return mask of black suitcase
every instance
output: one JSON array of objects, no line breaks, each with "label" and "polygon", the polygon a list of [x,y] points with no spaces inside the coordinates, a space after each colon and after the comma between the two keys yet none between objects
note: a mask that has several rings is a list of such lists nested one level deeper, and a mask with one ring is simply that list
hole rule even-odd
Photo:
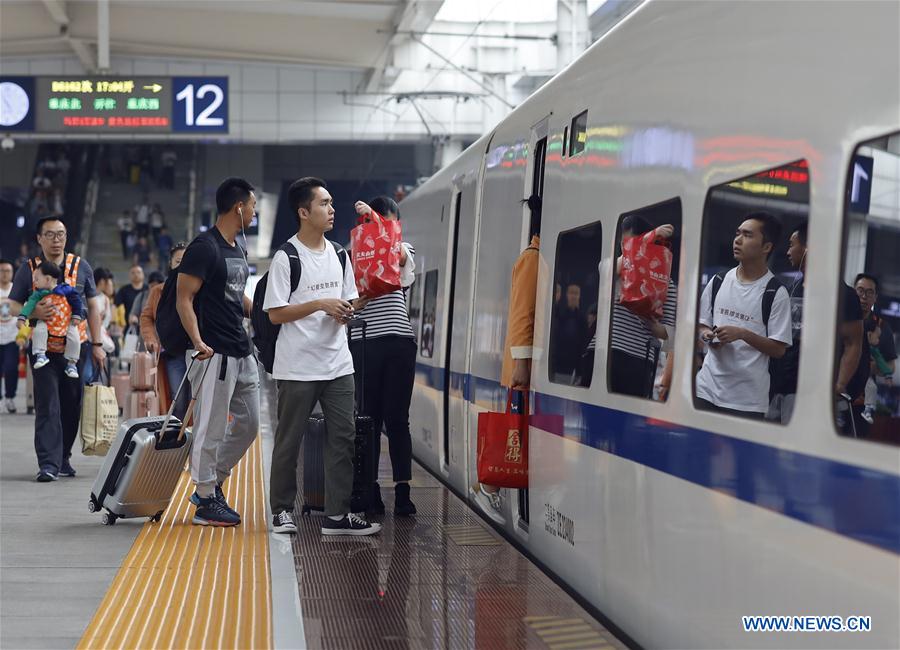
[{"label": "black suitcase", "polygon": [[[363,351],[361,368],[357,369],[360,380],[357,385],[358,405],[355,420],[356,431],[353,464],[353,488],[351,496],[351,511],[355,513],[365,512],[370,505],[377,472],[373,450],[380,441],[376,434],[373,419],[364,414],[363,380],[365,367],[366,324],[363,319],[352,319],[347,326],[349,339],[352,329],[361,327],[363,335]],[[309,418],[307,431],[302,446],[302,456],[301,465],[303,469],[302,485],[303,499],[302,514],[309,514],[311,510],[324,511],[325,491],[324,448],[327,432],[324,416],[315,412]]]}]

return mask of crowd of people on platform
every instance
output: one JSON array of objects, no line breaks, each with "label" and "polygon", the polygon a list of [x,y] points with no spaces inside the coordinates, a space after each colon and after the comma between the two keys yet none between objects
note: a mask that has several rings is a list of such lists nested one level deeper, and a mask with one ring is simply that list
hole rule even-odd
[{"label": "crowd of people on platform", "polygon": [[152,268],[162,272],[168,267],[170,252],[174,242],[168,230],[164,211],[159,203],[150,203],[149,195],[145,194],[142,199],[132,209],[123,211],[117,222],[123,259],[128,260],[147,271]]},{"label": "crowd of people on platform", "polygon": [[39,219],[47,216],[64,214],[65,208],[65,198],[71,166],[67,151],[64,146],[60,146],[56,151],[50,153],[37,163],[31,186],[31,198],[29,202],[29,209],[33,218]]}]

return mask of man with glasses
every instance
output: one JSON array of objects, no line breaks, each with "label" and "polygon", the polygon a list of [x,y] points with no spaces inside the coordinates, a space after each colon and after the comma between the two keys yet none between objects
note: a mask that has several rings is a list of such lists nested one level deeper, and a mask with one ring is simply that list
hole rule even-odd
[{"label": "man with glasses", "polygon": [[[64,339],[56,342],[52,336],[48,346],[49,364],[33,371],[35,412],[35,447],[39,468],[36,480],[41,483],[55,481],[60,476],[74,477],[76,473],[69,460],[78,429],[83,388],[80,378],[70,378],[65,375]],[[22,265],[16,273],[9,296],[12,314],[17,316],[33,289],[32,271],[45,260],[54,261],[63,271],[63,281],[74,287],[82,300],[88,307],[88,324],[93,344],[88,343],[87,329],[83,321],[80,327],[82,347],[78,368],[80,376],[90,347],[96,368],[103,365],[106,355],[102,348],[100,311],[95,300],[97,293],[90,264],[79,256],[65,251],[67,236],[65,224],[59,217],[45,217],[37,223],[37,240],[41,248],[41,255]],[[55,308],[45,299],[37,305],[31,315],[32,319],[47,320],[53,317]],[[33,369],[34,358],[29,354]]]},{"label": "man with glasses", "polygon": [[867,367],[868,373],[864,393],[864,406],[861,416],[868,424],[873,424],[877,390],[876,377],[882,377],[885,381],[890,382],[895,370],[895,362],[897,356],[893,332],[887,321],[876,314],[874,309],[878,294],[878,281],[875,276],[861,272],[856,276],[854,285],[862,310],[866,342],[869,348],[869,353],[860,359],[861,375]]}]

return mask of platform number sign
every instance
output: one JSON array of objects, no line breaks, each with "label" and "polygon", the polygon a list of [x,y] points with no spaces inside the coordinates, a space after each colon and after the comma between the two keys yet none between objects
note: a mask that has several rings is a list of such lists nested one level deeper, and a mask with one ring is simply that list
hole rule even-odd
[{"label": "platform number sign", "polygon": [[851,211],[861,214],[868,214],[870,205],[874,159],[868,156],[857,155],[852,158],[850,185],[850,207]]},{"label": "platform number sign", "polygon": [[177,132],[195,132],[228,133],[228,77],[173,77],[173,94],[172,131]]}]

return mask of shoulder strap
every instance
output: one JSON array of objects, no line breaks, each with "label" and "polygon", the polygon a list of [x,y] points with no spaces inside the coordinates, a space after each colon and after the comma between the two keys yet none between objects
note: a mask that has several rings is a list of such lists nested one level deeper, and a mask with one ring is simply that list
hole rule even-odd
[{"label": "shoulder strap", "polygon": [[715,303],[717,294],[724,280],[724,274],[718,273],[713,276],[712,280],[711,297],[711,307],[714,317],[715,313]]},{"label": "shoulder strap", "polygon": [[77,274],[81,259],[80,257],[73,253],[69,253],[66,258],[65,263],[66,269],[64,275],[64,282],[73,287],[77,285]]},{"label": "shoulder strap", "polygon": [[333,241],[329,240],[329,241],[334,248],[340,262],[343,273],[346,270],[347,254],[346,250],[339,244]]},{"label": "shoulder strap", "polygon": [[286,241],[278,250],[286,254],[288,258],[290,267],[290,280],[291,294],[296,290],[300,280],[302,272],[302,268],[299,256],[296,247],[290,241]]},{"label": "shoulder strap", "polygon": [[768,282],[762,298],[762,317],[763,323],[766,329],[766,334],[768,337],[768,325],[774,300],[778,290],[783,286],[777,277],[773,276]]}]

